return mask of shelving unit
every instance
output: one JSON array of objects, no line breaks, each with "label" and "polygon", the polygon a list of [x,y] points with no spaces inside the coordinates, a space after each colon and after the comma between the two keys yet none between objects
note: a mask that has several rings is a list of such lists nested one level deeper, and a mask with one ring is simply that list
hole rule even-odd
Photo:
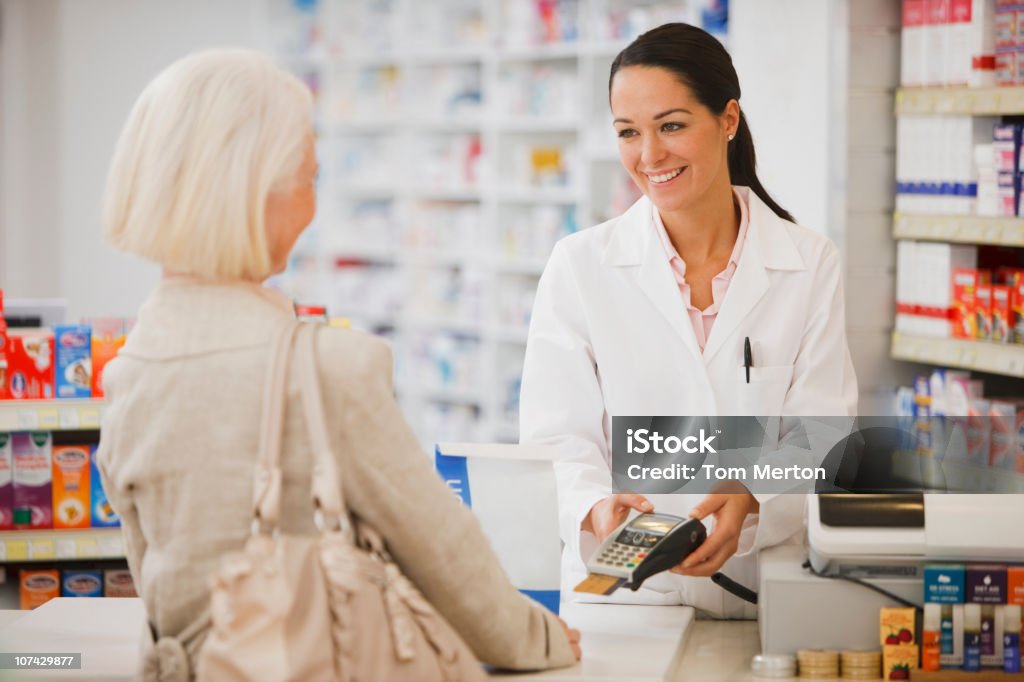
[{"label": "shelving unit", "polygon": [[1024,112],[1024,87],[958,88],[910,88],[898,90],[896,96],[896,115],[905,114],[928,115],[958,114],[975,115],[1014,115]]},{"label": "shelving unit", "polygon": [[70,399],[66,400],[8,400],[0,401],[0,432],[35,430],[49,431],[68,430],[90,430],[99,429],[103,408],[103,399]]},{"label": "shelving unit", "polygon": [[1024,219],[975,216],[911,215],[895,214],[894,219],[894,238],[899,239],[906,239],[994,245],[1018,247],[1024,247]]},{"label": "shelving unit", "polygon": [[380,333],[394,342],[397,393],[405,411],[428,451],[436,440],[517,440],[518,389],[532,298],[551,249],[558,238],[624,211],[639,195],[619,163],[607,100],[607,75],[614,56],[640,32],[672,19],[700,24],[698,2],[654,0],[641,6],[608,0],[559,0],[545,5],[546,24],[530,0],[445,0],[425,6],[410,0],[357,3],[321,0],[310,13],[290,11],[291,0],[268,0],[268,48],[316,91],[321,174],[318,217],[298,246],[296,260],[282,284],[295,299],[326,304],[331,314],[352,318],[354,326]]},{"label": "shelving unit", "polygon": [[995,343],[983,341],[921,337],[894,332],[892,339],[892,358],[947,367],[979,371],[1024,379],[1024,345]]},{"label": "shelving unit", "polygon": [[94,528],[77,530],[20,530],[0,532],[0,563],[12,563],[46,561],[121,559],[125,557],[120,528]]}]

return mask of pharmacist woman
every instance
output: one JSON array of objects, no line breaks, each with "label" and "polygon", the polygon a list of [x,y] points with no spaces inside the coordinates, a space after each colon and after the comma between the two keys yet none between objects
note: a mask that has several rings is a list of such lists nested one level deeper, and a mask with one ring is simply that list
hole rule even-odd
[{"label": "pharmacist woman", "polygon": [[[562,590],[569,590],[585,576],[584,562],[633,509],[702,518],[711,530],[707,541],[682,564],[647,581],[639,592],[618,591],[611,600],[690,605],[713,617],[754,617],[757,609],[722,590],[706,577],[720,570],[738,582],[757,590],[757,552],[766,547],[802,539],[805,497],[801,495],[753,495],[740,485],[708,496],[612,494],[610,465],[612,415],[791,415],[852,416],[856,408],[857,387],[844,329],[844,307],[839,253],[826,237],[799,226],[769,195],[756,177],[754,143],[740,107],[740,85],[729,55],[717,40],[698,28],[680,23],[664,25],[640,36],[617,56],[610,69],[610,100],[621,163],[644,195],[621,216],[561,240],[555,247],[539,283],[527,345],[521,396],[521,442],[557,446],[561,452],[556,468],[563,541]],[[748,384],[744,365],[744,343],[748,338],[753,352]]]}]

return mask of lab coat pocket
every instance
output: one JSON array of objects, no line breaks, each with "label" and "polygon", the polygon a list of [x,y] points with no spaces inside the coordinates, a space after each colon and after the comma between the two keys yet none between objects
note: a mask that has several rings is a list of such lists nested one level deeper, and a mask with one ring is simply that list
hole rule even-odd
[{"label": "lab coat pocket", "polygon": [[750,368],[750,380],[747,384],[745,367],[741,366],[737,369],[740,413],[745,416],[777,416],[781,414],[786,394],[790,385],[794,370],[794,365],[779,365],[775,366],[755,366]]}]

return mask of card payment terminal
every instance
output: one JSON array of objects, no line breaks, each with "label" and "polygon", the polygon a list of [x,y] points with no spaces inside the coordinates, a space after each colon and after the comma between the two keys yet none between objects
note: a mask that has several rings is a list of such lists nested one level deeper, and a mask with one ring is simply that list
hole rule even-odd
[{"label": "card payment terminal", "polygon": [[622,585],[636,592],[646,579],[679,564],[706,539],[707,530],[699,519],[688,519],[666,514],[649,513],[639,515],[624,523],[609,535],[587,563],[589,573],[618,577],[625,581]]}]

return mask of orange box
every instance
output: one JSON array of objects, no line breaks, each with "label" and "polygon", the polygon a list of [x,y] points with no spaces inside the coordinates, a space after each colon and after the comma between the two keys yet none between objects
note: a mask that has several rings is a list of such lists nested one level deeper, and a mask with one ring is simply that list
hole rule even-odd
[{"label": "orange box", "polygon": [[1011,296],[1013,287],[1002,285],[992,285],[991,290],[992,307],[991,312],[992,327],[991,340],[1004,343],[1011,342],[1012,317]]},{"label": "orange box", "polygon": [[918,669],[918,646],[913,644],[902,644],[900,645],[888,645],[883,647],[883,659],[882,680],[908,680],[912,678],[911,672]]},{"label": "orange box", "polygon": [[115,357],[125,342],[124,322],[120,319],[98,319],[92,321],[91,355],[92,369],[92,382],[91,391],[93,397],[103,397],[102,381],[103,371],[106,364]]},{"label": "orange box", "polygon": [[993,320],[993,313],[992,294],[993,286],[989,284],[978,285],[976,296],[976,304],[975,309],[977,338],[983,340],[988,340],[992,338]]},{"label": "orange box", "polygon": [[60,595],[60,574],[58,570],[31,570],[21,569],[20,574],[20,608],[24,610],[31,610]]},{"label": "orange box", "polygon": [[1024,277],[1018,277],[1011,291],[1010,337],[1011,342],[1016,343],[1024,343]]},{"label": "orange box", "polygon": [[909,645],[915,642],[915,608],[882,607],[880,611],[880,645],[887,646]]},{"label": "orange box", "polygon": [[52,462],[53,476],[52,480],[53,492],[53,527],[60,529],[89,528],[91,524],[90,513],[90,446],[67,445],[53,447]]},{"label": "orange box", "polygon": [[1007,604],[1024,606],[1024,566],[1007,566]]},{"label": "orange box", "polygon": [[977,335],[976,307],[977,303],[977,291],[980,281],[978,269],[970,268],[955,268],[952,273],[952,306],[954,315],[953,324],[953,338],[974,339]]}]

